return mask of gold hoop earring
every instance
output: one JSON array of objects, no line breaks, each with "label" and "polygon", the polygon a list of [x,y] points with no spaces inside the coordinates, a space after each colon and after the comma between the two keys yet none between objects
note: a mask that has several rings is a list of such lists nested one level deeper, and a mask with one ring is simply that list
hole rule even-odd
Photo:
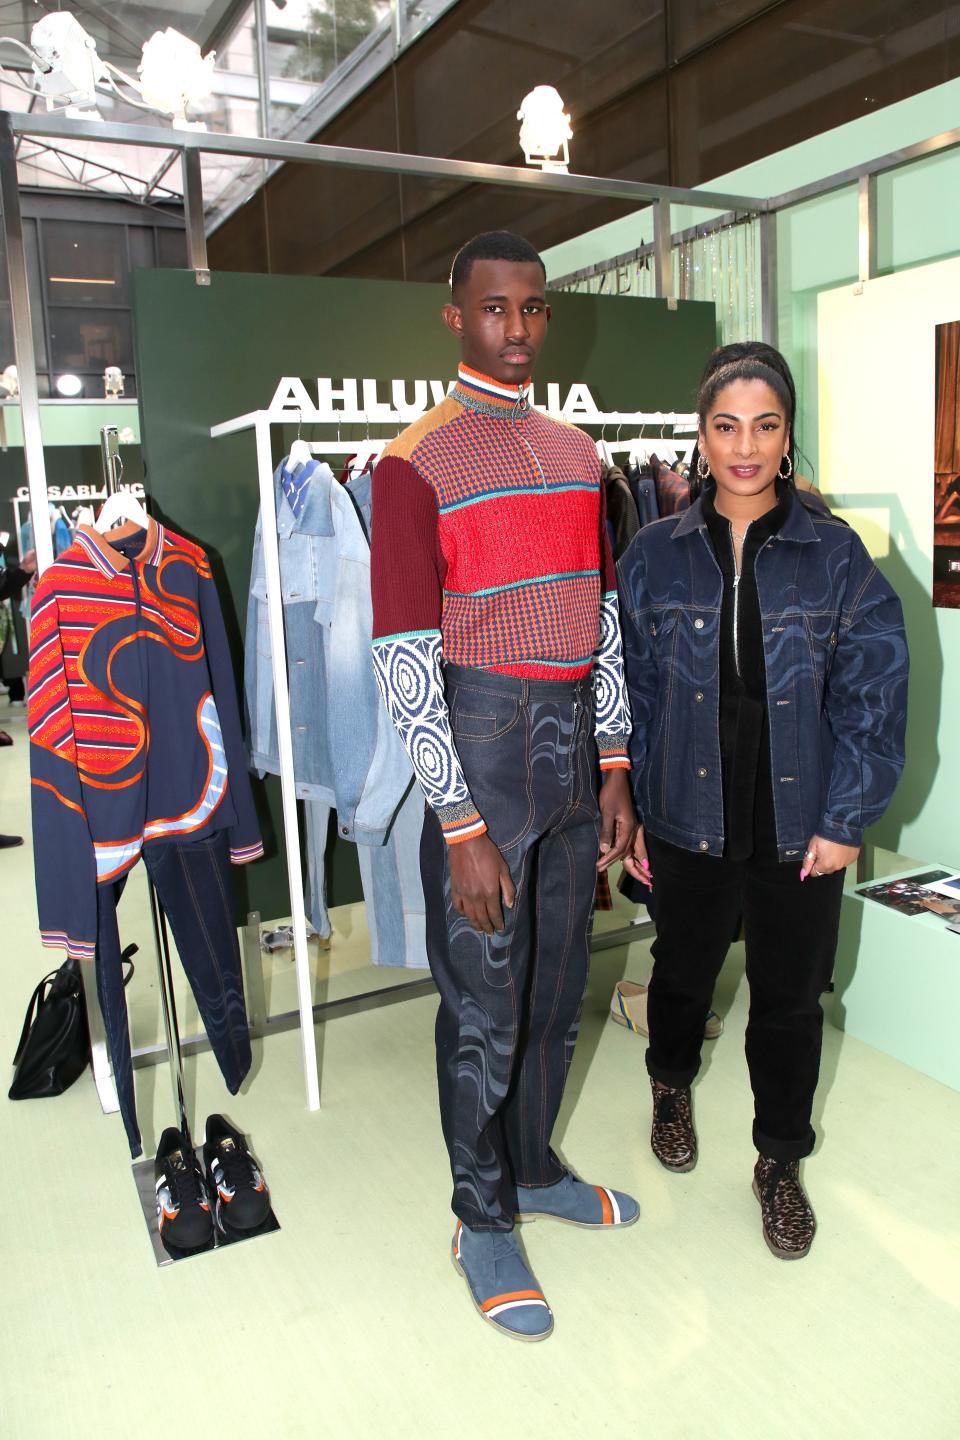
[{"label": "gold hoop earring", "polygon": [[[782,457],[780,469],[778,471],[782,479],[789,480],[793,477],[793,465],[788,453]],[[785,460],[788,468],[784,473],[782,466]]]}]

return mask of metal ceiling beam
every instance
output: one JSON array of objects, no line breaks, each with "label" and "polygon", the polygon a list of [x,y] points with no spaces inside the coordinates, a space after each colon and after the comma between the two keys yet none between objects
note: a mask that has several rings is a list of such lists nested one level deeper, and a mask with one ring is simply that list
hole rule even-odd
[{"label": "metal ceiling beam", "polygon": [[779,210],[859,183],[862,176],[874,176],[960,146],[960,126],[915,144],[886,154],[871,161],[861,163],[820,180],[770,198],[767,204],[771,210]]},{"label": "metal ceiling beam", "polygon": [[613,199],[642,206],[658,200],[719,210],[732,209],[762,212],[768,203],[755,197],[583,175],[540,171],[536,169],[429,157],[411,154],[280,140],[260,139],[192,131],[172,132],[167,127],[99,122],[48,115],[16,115],[11,116],[14,132],[53,140],[81,138],[108,144],[138,145],[170,150],[172,140],[182,150],[313,165],[331,165],[351,169],[451,181],[463,184],[486,183],[507,187]]}]

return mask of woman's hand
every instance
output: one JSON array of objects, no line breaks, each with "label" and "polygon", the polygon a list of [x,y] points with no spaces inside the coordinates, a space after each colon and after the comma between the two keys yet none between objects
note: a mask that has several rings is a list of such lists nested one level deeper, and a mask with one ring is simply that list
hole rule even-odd
[{"label": "woman's hand", "polygon": [[631,850],[623,859],[624,867],[630,875],[644,885],[650,886],[653,878],[648,859],[643,826],[639,825],[636,830],[633,840]]},{"label": "woman's hand", "polygon": [[815,835],[810,840],[803,859],[800,876],[801,882],[810,876],[817,878],[843,870],[857,859],[860,847],[848,846],[830,841]]}]

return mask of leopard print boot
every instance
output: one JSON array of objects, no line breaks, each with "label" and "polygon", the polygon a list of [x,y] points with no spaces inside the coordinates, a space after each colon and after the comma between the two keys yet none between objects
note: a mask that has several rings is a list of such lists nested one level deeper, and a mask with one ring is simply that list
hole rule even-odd
[{"label": "leopard print boot", "polygon": [[815,1217],[799,1178],[799,1161],[777,1161],[759,1156],[754,1171],[753,1190],[761,1206],[763,1234],[769,1248],[778,1258],[792,1259],[805,1257],[810,1250],[816,1229]]},{"label": "leopard print boot", "polygon": [[656,1157],[666,1169],[679,1173],[691,1171],[697,1163],[697,1139],[692,1120],[691,1092],[689,1087],[671,1087],[659,1084],[651,1078],[653,1097],[653,1116],[651,1136],[651,1147]]}]

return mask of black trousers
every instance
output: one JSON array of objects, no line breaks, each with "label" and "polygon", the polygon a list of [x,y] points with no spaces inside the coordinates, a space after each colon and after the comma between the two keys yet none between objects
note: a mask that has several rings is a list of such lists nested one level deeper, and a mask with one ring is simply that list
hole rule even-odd
[{"label": "black trousers", "polygon": [[[240,953],[233,913],[233,895],[228,833],[225,829],[200,840],[176,839],[149,842],[143,849],[143,860],[165,911],[206,1032],[230,1093],[236,1094],[251,1065],[251,1048],[243,989]],[[98,886],[98,934],[96,954],[96,982],[111,1055],[121,1114],[133,1158],[143,1151],[136,1113],[131,1047],[121,961],[121,949],[116,910],[126,882],[127,876]]]},{"label": "black trousers", "polygon": [[489,936],[476,932],[451,904],[448,848],[435,815],[428,807],[421,845],[429,963],[440,994],[436,1044],[441,1121],[453,1178],[453,1211],[470,1229],[507,1231],[513,1227],[516,1184],[544,1187],[562,1178],[565,1168],[549,1147],[576,1038],[587,975],[599,833],[592,691],[588,682],[539,682],[451,666],[447,671],[447,697],[457,749],[472,796],[510,870],[517,891],[514,907],[504,910],[505,932]]},{"label": "black trousers", "polygon": [[646,834],[657,902],[654,966],[648,993],[649,1044],[646,1067],[653,1078],[671,1086],[688,1086],[699,1071],[704,1019],[741,910],[743,918],[750,1001],[745,1047],[755,1106],[753,1141],[763,1157],[785,1160],[805,1157],[813,1149],[812,1106],[819,1075],[823,1016],[819,998],[831,979],[837,941],[844,872],[799,880],[799,866],[757,856],[735,862],[684,850]]}]

